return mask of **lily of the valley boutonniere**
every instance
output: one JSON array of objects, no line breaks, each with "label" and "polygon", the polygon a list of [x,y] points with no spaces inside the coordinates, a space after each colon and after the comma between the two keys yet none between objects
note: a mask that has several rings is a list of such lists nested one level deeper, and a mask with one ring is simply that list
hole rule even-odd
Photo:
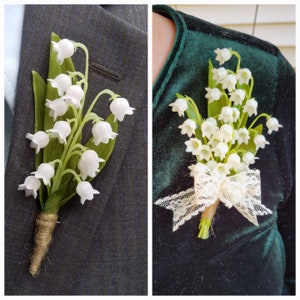
[{"label": "lily of the valley boutonniere", "polygon": [[[53,32],[51,39],[48,78],[47,83],[37,72],[33,71],[33,85],[35,109],[35,120],[34,133],[27,133],[26,137],[30,142],[30,147],[34,149],[36,170],[26,177],[23,183],[19,185],[18,190],[25,191],[25,197],[32,196],[39,199],[41,210],[36,220],[35,246],[30,265],[29,272],[32,276],[38,275],[41,264],[48,250],[57,221],[59,209],[75,196],[79,195],[81,204],[84,205],[86,200],[97,198],[101,191],[94,189],[91,182],[103,168],[108,160],[114,148],[117,135],[118,121],[123,121],[125,115],[132,115],[134,110],[126,99],[121,97],[110,90],[106,89],[98,93],[92,101],[90,106],[85,109],[85,103],[88,86],[88,76],[89,54],[87,47],[81,43],[75,42],[68,39],[61,39]],[[109,100],[111,113],[105,120],[93,112],[95,104],[104,97]],[[81,48],[86,58],[85,73],[75,70],[71,56]],[[89,122],[93,123],[89,138],[84,145],[82,141],[83,129]]]},{"label": "lily of the valley boutonniere", "polygon": [[188,117],[179,127],[182,135],[186,135],[190,138],[185,142],[186,152],[190,152],[195,157],[196,163],[190,166],[191,175],[194,179],[194,187],[176,194],[158,200],[154,203],[173,211],[173,231],[177,230],[183,224],[194,216],[202,212],[199,227],[199,238],[207,239],[216,210],[221,201],[228,208],[234,207],[254,225],[258,226],[257,216],[270,214],[273,212],[261,203],[261,197],[260,174],[259,170],[250,168],[257,158],[256,154],[259,149],[264,149],[269,143],[263,134],[263,124],[259,121],[265,118],[268,134],[278,131],[281,126],[277,119],[265,113],[258,114],[258,102],[252,95],[254,79],[249,68],[240,68],[241,60],[239,53],[230,49],[215,49],[216,59],[221,67],[234,56],[237,60],[236,70],[227,69],[223,67],[215,68],[209,60],[208,77],[208,85],[205,96],[208,103],[208,116],[205,120],[199,111],[196,103],[191,97],[178,94],[175,102],[170,104],[172,111],[178,113],[179,117]]}]

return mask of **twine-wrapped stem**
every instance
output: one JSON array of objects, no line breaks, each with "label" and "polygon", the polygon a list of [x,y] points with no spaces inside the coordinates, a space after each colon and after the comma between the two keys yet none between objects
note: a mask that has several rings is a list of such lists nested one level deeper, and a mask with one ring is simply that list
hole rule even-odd
[{"label": "twine-wrapped stem", "polygon": [[35,243],[34,247],[34,251],[31,260],[31,264],[29,270],[29,274],[33,276],[37,276],[39,272],[41,264],[45,257],[48,251],[50,244],[52,240],[52,235],[57,223],[58,218],[58,214],[50,214],[42,212],[36,217],[36,226],[34,243]]},{"label": "twine-wrapped stem", "polygon": [[211,225],[218,206],[220,201],[219,198],[218,200],[214,202],[211,206],[208,207],[202,212],[200,221],[199,226],[199,231],[198,238],[205,239],[209,238],[209,234]]}]

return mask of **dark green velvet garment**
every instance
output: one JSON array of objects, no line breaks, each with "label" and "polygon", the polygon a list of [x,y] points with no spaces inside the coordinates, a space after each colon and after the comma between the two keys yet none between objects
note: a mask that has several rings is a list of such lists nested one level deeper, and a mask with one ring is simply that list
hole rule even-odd
[{"label": "dark green velvet garment", "polygon": [[[154,11],[172,19],[176,25],[177,33],[173,48],[153,88],[153,201],[185,190],[193,186],[193,180],[187,167],[195,162],[192,155],[186,152],[184,142],[189,138],[180,134],[178,127],[184,120],[168,106],[176,99],[176,93],[191,96],[196,102],[205,117],[207,104],[205,86],[207,88],[208,60],[211,59],[215,67],[219,67],[213,51],[217,48],[231,48],[241,54],[241,67],[250,69],[255,81],[252,96],[258,101],[258,113],[265,112],[276,117],[284,127],[271,135],[263,134],[270,143],[265,149],[260,149],[257,154],[259,158],[253,167],[259,169],[261,174],[262,203],[273,211],[272,215],[258,217],[259,227],[255,226],[246,219],[234,208],[229,209],[220,203],[213,224],[213,233],[208,240],[197,239],[200,214],[183,225],[176,231],[172,232],[172,211],[153,204],[153,295],[269,295],[294,294],[293,281],[295,270],[295,248],[294,244],[295,218],[294,170],[295,150],[295,74],[293,69],[275,46],[251,36],[225,29],[176,11],[166,6],[154,6]],[[230,67],[230,61],[226,66]]]}]

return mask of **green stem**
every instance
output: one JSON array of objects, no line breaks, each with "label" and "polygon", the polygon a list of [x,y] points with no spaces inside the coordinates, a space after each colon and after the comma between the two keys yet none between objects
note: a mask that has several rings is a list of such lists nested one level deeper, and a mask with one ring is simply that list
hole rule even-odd
[{"label": "green stem", "polygon": [[205,239],[206,239],[209,237],[209,233],[212,222],[216,212],[218,206],[220,201],[218,198],[214,203],[205,209],[202,213],[200,222],[199,227],[199,231],[198,238]]},{"label": "green stem", "polygon": [[239,60],[238,61],[236,69],[236,73],[240,68],[240,66],[241,58],[239,53],[235,51],[231,50],[230,49],[231,54],[235,56],[237,56],[235,57]]},{"label": "green stem", "polygon": [[79,175],[72,169],[65,169],[62,173],[61,178],[63,178],[63,176],[67,174],[71,174],[74,175],[74,176],[78,183],[82,182],[81,181],[81,179]]},{"label": "green stem", "polygon": [[255,124],[260,118],[264,117],[268,120],[270,117],[271,116],[266,113],[262,113],[256,117],[253,121],[248,128],[248,132],[251,128],[252,130],[252,128]]},{"label": "green stem", "polygon": [[195,114],[196,116],[196,120],[190,115],[188,111],[186,111],[186,113],[188,117],[188,118],[193,119],[194,119],[199,126],[201,126],[202,120],[203,119],[200,113],[196,104],[193,100],[192,98],[186,96],[185,99],[186,101],[192,105],[192,110]]},{"label": "green stem", "polygon": [[253,76],[251,76],[250,81],[250,87],[248,96],[249,100],[251,97],[254,85],[254,80]]},{"label": "green stem", "polygon": [[[84,96],[82,100],[82,108],[84,105],[86,94],[88,87],[88,80],[89,72],[88,74],[89,66],[89,52],[87,48],[84,44],[80,43],[75,43],[75,47],[80,48],[84,51],[86,57],[85,72],[83,79],[82,77],[81,77],[84,81]],[[77,75],[79,75],[80,72],[79,71]]]}]

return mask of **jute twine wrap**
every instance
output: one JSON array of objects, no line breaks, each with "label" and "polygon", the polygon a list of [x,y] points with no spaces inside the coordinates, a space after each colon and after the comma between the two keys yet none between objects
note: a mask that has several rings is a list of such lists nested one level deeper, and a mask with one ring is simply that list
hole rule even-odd
[{"label": "jute twine wrap", "polygon": [[54,214],[49,214],[41,212],[36,219],[35,242],[34,251],[31,260],[31,264],[29,269],[29,273],[33,276],[37,276],[42,262],[44,258],[47,253],[49,246],[52,240],[52,234],[56,226],[58,218],[58,215]]}]

